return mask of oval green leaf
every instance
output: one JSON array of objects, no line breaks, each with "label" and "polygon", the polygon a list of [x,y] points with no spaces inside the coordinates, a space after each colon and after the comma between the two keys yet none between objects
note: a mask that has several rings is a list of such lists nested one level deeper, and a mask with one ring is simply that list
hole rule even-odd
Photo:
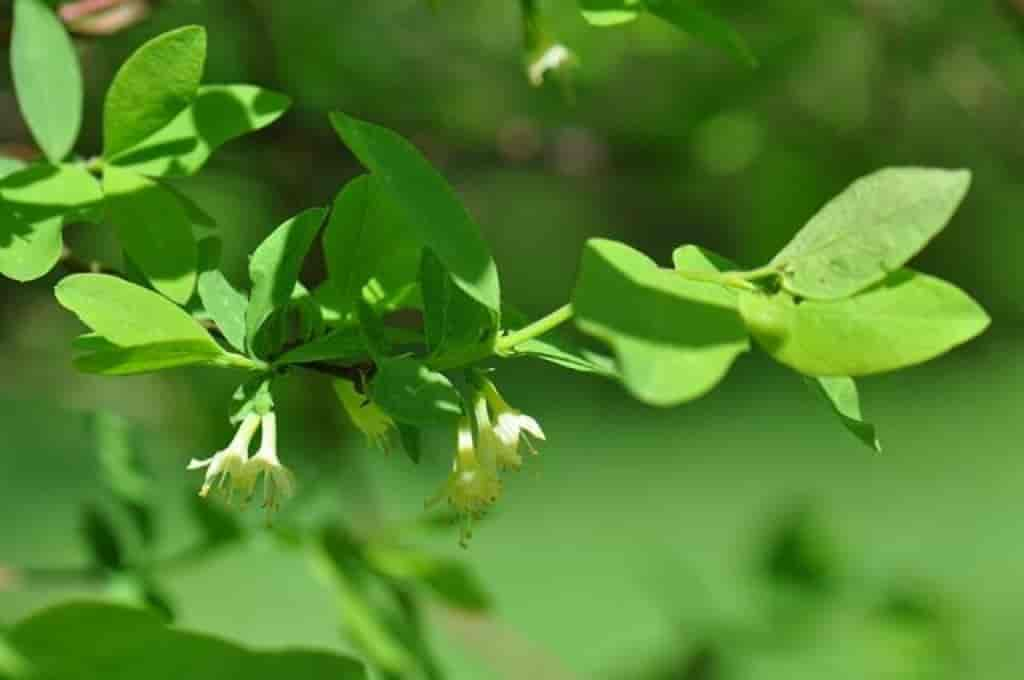
[{"label": "oval green leaf", "polygon": [[332,113],[331,120],[338,134],[363,165],[380,178],[383,186],[417,236],[416,240],[434,251],[440,261],[451,273],[457,285],[496,314],[500,313],[500,289],[497,268],[479,229],[449,184],[412,144],[393,131],[338,113]]},{"label": "oval green leaf", "polygon": [[269,126],[284,114],[291,106],[291,100],[284,95],[251,85],[213,85],[199,88],[195,101],[168,124],[138,144],[118,154],[111,162],[119,166],[148,176],[157,177],[192,175],[199,171],[218,148],[234,139]]},{"label": "oval green leaf", "polygon": [[[596,239],[587,242],[573,299],[573,307],[579,329],[609,344],[617,357],[619,376],[631,393],[644,402],[660,406],[671,406],[695,399],[706,393],[722,380],[737,357],[750,348],[747,333],[735,309],[735,301],[729,291],[718,285],[688,280],[673,272],[664,270],[644,254],[618,242]],[[685,266],[694,270],[717,271],[709,261],[695,257],[692,261],[684,260]]]},{"label": "oval green leaf", "polygon": [[246,314],[248,299],[231,284],[219,270],[213,269],[199,274],[197,290],[203,307],[231,345],[240,351],[245,352],[246,328]]},{"label": "oval green leaf", "polygon": [[76,274],[65,278],[56,285],[55,294],[60,304],[77,315],[88,327],[113,344],[122,347],[135,347],[163,343],[192,341],[209,347],[211,351],[222,351],[210,335],[193,317],[158,293],[109,275],[99,274]]},{"label": "oval green leaf", "polygon": [[342,317],[352,312],[364,286],[373,279],[382,296],[388,297],[416,283],[419,270],[422,245],[418,234],[408,224],[393,201],[386,195],[379,176],[364,175],[351,180],[337,195],[323,237],[324,255],[329,275],[332,309]]},{"label": "oval green leaf", "polygon": [[783,271],[783,285],[791,294],[815,300],[833,300],[851,296],[881,281],[890,273],[896,271],[922,250],[947,224],[966,195],[972,178],[968,171],[924,168],[888,168],[859,179],[846,190],[823,207],[771,262]]},{"label": "oval green leaf", "polygon": [[93,351],[76,356],[73,361],[75,368],[84,373],[111,376],[136,375],[193,365],[214,364],[225,355],[219,347],[209,345],[208,341],[190,340],[165,342],[129,347],[121,347],[105,340],[89,342]]},{"label": "oval green leaf", "polygon": [[82,76],[75,48],[63,24],[48,5],[41,0],[14,0],[14,22],[10,48],[12,75],[19,106],[34,139],[50,161],[56,163],[64,159],[73,147],[79,133],[82,118],[83,96]]},{"label": "oval green leaf", "polygon": [[186,206],[176,194],[157,182],[135,173],[109,166],[104,171],[103,186],[106,196],[107,218],[117,229],[120,242],[128,255],[157,290],[176,302],[184,304],[191,298],[196,285],[198,262],[198,249],[192,227],[193,222]]},{"label": "oval green leaf", "polygon": [[9,175],[0,181],[0,274],[19,281],[35,280],[48,273],[59,261],[63,247],[62,230],[66,220],[77,218],[85,218],[83,214],[101,204],[102,196],[99,184],[88,172],[77,166],[61,166],[35,165]]},{"label": "oval green leaf", "polygon": [[115,77],[106,96],[103,122],[104,140],[103,155],[109,160],[138,144],[167,125],[193,102],[199,87],[205,63],[207,39],[205,29],[199,26],[187,26],[160,35],[142,46],[124,62]]},{"label": "oval green leaf", "polygon": [[963,291],[945,281],[908,270],[903,270],[892,275],[881,284],[855,297],[829,302],[807,301],[798,304],[789,294],[741,293],[740,310],[749,329],[767,353],[780,362],[810,376],[856,377],[896,370],[928,361],[976,337],[988,327],[990,320],[985,311]]}]

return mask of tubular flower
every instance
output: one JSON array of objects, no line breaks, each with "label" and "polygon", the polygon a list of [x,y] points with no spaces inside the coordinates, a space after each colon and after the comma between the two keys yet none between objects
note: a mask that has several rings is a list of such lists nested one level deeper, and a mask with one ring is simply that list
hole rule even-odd
[{"label": "tubular flower", "polygon": [[[235,490],[246,491],[247,483],[245,469],[249,459],[249,446],[261,422],[258,415],[250,414],[243,420],[236,434],[227,447],[210,458],[203,460],[192,459],[187,467],[188,471],[206,468],[205,480],[199,492],[200,496],[206,497],[215,484],[226,492],[229,501]],[[226,482],[230,482],[228,488],[224,488]]]},{"label": "tubular flower", "polygon": [[428,501],[428,507],[446,499],[451,507],[462,516],[463,520],[460,542],[465,547],[472,532],[472,521],[480,516],[501,496],[502,486],[495,467],[478,454],[474,444],[471,426],[468,420],[464,418],[460,423],[458,431],[457,450],[451,473],[434,498]]},{"label": "tubular flower", "polygon": [[[524,444],[534,456],[538,453],[530,437],[542,441],[546,438],[540,426],[536,420],[511,407],[501,396],[494,385],[489,380],[483,380],[482,393],[493,415],[493,427],[487,427],[493,430],[493,435],[500,443],[496,454],[498,466],[502,469],[518,470],[522,464],[522,458],[519,452],[520,443]],[[478,424],[483,431],[483,425],[479,425],[481,419],[487,417],[487,408],[481,409],[478,404],[477,411]]]},{"label": "tubular flower", "polygon": [[334,387],[339,399],[356,428],[363,432],[369,442],[387,454],[391,451],[397,430],[396,423],[374,402],[365,395],[359,393],[352,382],[345,380],[338,380],[334,382]]},{"label": "tubular flower", "polygon": [[250,500],[254,494],[256,485],[261,474],[264,476],[264,499],[263,506],[270,512],[277,509],[281,502],[294,495],[295,485],[295,475],[280,462],[277,454],[276,429],[276,415],[272,412],[261,417],[262,432],[261,445],[257,452],[246,462],[242,472],[243,483],[246,487],[246,499]]}]

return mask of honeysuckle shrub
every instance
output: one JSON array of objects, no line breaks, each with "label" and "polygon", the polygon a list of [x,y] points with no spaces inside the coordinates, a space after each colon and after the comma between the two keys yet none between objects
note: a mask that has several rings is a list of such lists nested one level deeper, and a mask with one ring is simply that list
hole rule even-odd
[{"label": "honeysuckle shrub", "polygon": [[[55,301],[82,320],[84,333],[70,342],[76,368],[111,378],[197,366],[231,373],[239,387],[223,412],[238,428],[225,448],[181,464],[194,471],[208,547],[239,538],[239,527],[214,496],[244,509],[256,497],[271,516],[304,486],[277,443],[278,430],[295,426],[278,415],[276,384],[284,375],[326,374],[350,423],[382,452],[402,450],[414,464],[420,460],[424,430],[446,430],[451,468],[424,505],[445,505],[456,519],[460,544],[469,546],[475,523],[505,495],[504,480],[540,455],[558,455],[557,432],[548,439],[527,403],[509,404],[496,381],[495,368],[529,359],[617,383],[637,400],[655,407],[678,408],[713,391],[743,354],[759,350],[786,367],[833,410],[837,423],[873,451],[883,447],[875,428],[864,419],[855,379],[927,362],[980,335],[991,322],[984,309],[956,285],[906,266],[950,221],[970,188],[971,174],[965,169],[890,166],[860,179],[821,208],[769,262],[746,266],[695,244],[681,244],[674,252],[646,254],[623,242],[592,238],[583,249],[571,299],[541,319],[526,320],[502,294],[502,278],[480,229],[451,186],[414,145],[393,131],[339,110],[324,121],[339,137],[335,153],[353,153],[366,172],[342,185],[331,205],[312,206],[272,229],[249,257],[248,281],[232,281],[218,268],[222,244],[216,221],[167,181],[199,173],[218,147],[275,123],[291,106],[288,96],[255,85],[203,83],[208,36],[200,26],[183,26],[145,43],[124,62],[107,91],[102,113],[103,144],[98,156],[82,156],[75,151],[82,122],[82,80],[73,46],[53,7],[41,0],[16,0],[11,58],[18,103],[42,156],[33,162],[6,161],[0,181],[0,275],[27,283],[56,271]],[[473,576],[460,564],[332,524],[308,535],[288,536],[336,596],[350,637],[369,663],[388,678],[431,673],[434,663],[419,624],[421,593],[469,610],[485,609],[490,601]],[[105,661],[97,648],[43,644],[69,626],[123,627],[122,652],[139,660],[155,645],[180,661],[180,674],[198,678],[209,665],[258,678],[300,666],[311,677],[361,677],[363,670],[343,659],[266,657],[171,630],[149,615],[101,605],[73,605],[32,618],[13,630],[0,650],[0,671],[15,676],[69,677],[66,668],[100,668]],[[737,33],[689,1],[650,0],[643,2],[581,2],[585,17],[596,25],[618,25],[647,12],[708,38],[746,62],[756,61]],[[126,558],[116,528],[100,513],[88,512],[85,527],[100,571],[128,577],[133,598],[167,617],[171,612],[146,562]],[[534,2],[523,2],[528,77],[536,84],[574,64],[573,52],[545,32]],[[63,229],[112,229],[125,257],[119,266],[83,263],[63,244]],[[145,542],[151,518],[143,481],[115,454],[109,489],[136,521]],[[99,423],[109,452],[125,450],[117,419]],[[299,281],[310,252],[322,253],[326,279]]]}]

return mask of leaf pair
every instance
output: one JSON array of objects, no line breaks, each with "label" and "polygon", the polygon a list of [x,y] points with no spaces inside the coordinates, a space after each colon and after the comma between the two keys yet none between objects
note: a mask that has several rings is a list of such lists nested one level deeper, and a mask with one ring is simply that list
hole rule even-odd
[{"label": "leaf pair", "polygon": [[138,266],[156,289],[182,305],[189,300],[195,290],[198,273],[198,249],[193,231],[195,219],[182,197],[154,178],[193,174],[201,168],[215,149],[230,140],[271,124],[291,105],[286,97],[250,86],[238,85],[200,87],[206,55],[206,32],[201,27],[189,26],[163,34],[142,46],[121,66],[107,94],[104,110],[104,190],[108,200],[107,217],[118,229],[119,238],[129,258]]}]

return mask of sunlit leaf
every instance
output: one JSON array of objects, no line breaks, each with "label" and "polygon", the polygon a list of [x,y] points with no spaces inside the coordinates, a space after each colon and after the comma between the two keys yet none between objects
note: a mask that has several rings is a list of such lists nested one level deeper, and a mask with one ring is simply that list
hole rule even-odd
[{"label": "sunlit leaf", "polygon": [[187,26],[160,35],[142,46],[122,64],[107,93],[104,110],[104,157],[110,159],[138,144],[167,125],[192,103],[198,90],[206,60],[206,30],[198,26]]},{"label": "sunlit leaf", "polygon": [[10,46],[12,76],[19,107],[36,142],[50,161],[56,163],[64,159],[71,150],[78,136],[82,118],[83,96],[82,78],[77,55],[68,33],[54,11],[41,0],[14,0],[14,22]]},{"label": "sunlit leaf", "polygon": [[778,361],[810,376],[856,377],[900,369],[932,359],[977,336],[988,327],[990,320],[985,311],[960,289],[939,279],[904,269],[892,275],[882,283],[854,297],[830,302],[806,301],[798,304],[789,294],[742,293],[739,308],[748,327],[765,351]]},{"label": "sunlit leaf", "polygon": [[771,262],[784,271],[783,285],[792,294],[811,299],[832,300],[850,296],[880,281],[904,265],[946,226],[968,191],[971,177],[969,171],[953,171],[924,168],[889,168],[860,179],[824,207]]}]

